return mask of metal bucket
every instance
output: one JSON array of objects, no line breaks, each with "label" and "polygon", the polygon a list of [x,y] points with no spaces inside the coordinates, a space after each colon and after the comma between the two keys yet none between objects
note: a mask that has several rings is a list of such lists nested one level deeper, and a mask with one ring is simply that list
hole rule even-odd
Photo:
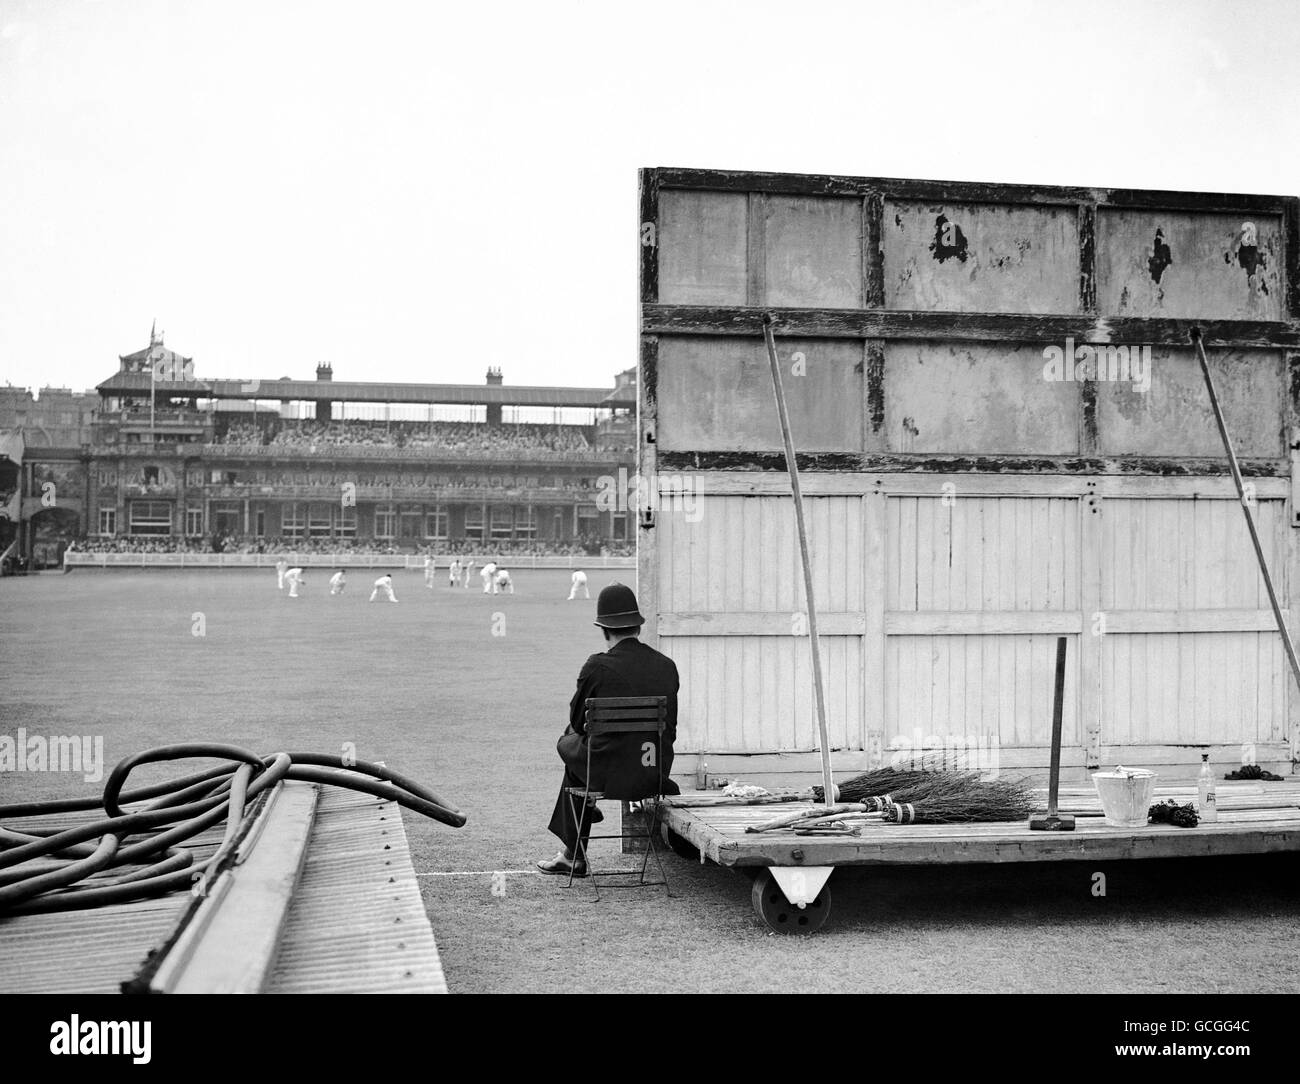
[{"label": "metal bucket", "polygon": [[1143,769],[1127,769],[1121,766],[1113,771],[1093,773],[1092,779],[1100,799],[1106,825],[1130,828],[1146,827],[1156,779],[1156,773]]}]

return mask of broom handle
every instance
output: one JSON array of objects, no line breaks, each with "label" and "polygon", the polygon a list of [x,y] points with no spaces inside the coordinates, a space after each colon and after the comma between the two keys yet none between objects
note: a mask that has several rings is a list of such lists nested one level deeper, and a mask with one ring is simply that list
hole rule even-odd
[{"label": "broom handle", "polygon": [[1300,687],[1300,664],[1272,580],[1254,519],[1247,500],[1240,470],[1219,402],[1207,360],[1200,328],[1192,328],[1191,337],[1195,345],[1217,426],[1226,451],[1232,476],[1240,499],[1239,503],[1247,525],[1260,570],[1294,678]]},{"label": "broom handle", "polygon": [[1063,717],[1064,687],[1065,682],[1067,639],[1062,635],[1057,641],[1056,662],[1055,671],[1049,789],[1048,817],[1055,817],[1058,813],[1058,800]]},{"label": "broom handle", "polygon": [[780,421],[789,477],[791,483],[807,604],[815,699],[819,732],[824,792],[823,801],[829,806],[834,802],[835,792],[832,773],[822,674],[820,648],[812,575],[799,476],[773,333],[772,315],[765,313],[763,319],[764,334]]}]

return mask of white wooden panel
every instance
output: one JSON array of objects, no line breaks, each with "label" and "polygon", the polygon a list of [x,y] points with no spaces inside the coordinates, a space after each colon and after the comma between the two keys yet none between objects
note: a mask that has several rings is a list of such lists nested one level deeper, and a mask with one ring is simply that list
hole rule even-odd
[{"label": "white wooden panel", "polygon": [[890,570],[898,569],[887,596],[890,611],[927,610],[1026,610],[1059,611],[1078,606],[1080,566],[1077,541],[1079,502],[1072,498],[1011,498],[960,496],[946,506],[940,497],[890,497],[888,556]]},{"label": "white wooden panel", "polygon": [[[895,676],[886,700],[885,743],[913,738],[917,731],[927,736],[987,734],[1004,746],[1050,744],[1056,637],[1050,636],[967,637],[963,636],[895,636],[888,639],[886,649],[886,672]],[[1063,730],[1065,744],[1079,744],[1077,707],[1077,637],[1071,636],[1068,651]],[[980,666],[969,666],[971,644],[976,644]]]},{"label": "white wooden panel", "polygon": [[[818,743],[808,639],[753,637],[687,637],[663,635],[660,648],[677,662],[682,678],[676,751],[715,753],[814,750]],[[831,748],[858,750],[863,748],[861,685],[861,639],[857,637],[826,637],[822,642]]]},{"label": "white wooden panel", "polygon": [[[1267,596],[1239,505],[1231,501],[1111,499],[1106,502],[1102,526],[1104,562],[1102,606],[1106,610],[1137,610],[1258,609],[1268,606]],[[1269,569],[1283,570],[1277,527],[1286,514],[1284,501],[1257,500],[1253,509]]]},{"label": "white wooden panel", "polygon": [[1103,676],[1101,712],[1106,745],[1191,744],[1229,744],[1280,740],[1282,714],[1274,707],[1287,671],[1276,632],[1203,632],[1199,633],[1106,634],[1101,643]]},{"label": "white wooden panel", "polygon": [[[686,613],[804,612],[804,585],[791,497],[720,497],[707,494],[699,498],[697,523],[678,513],[660,513],[659,524],[671,522],[660,536],[661,614]],[[818,612],[861,612],[863,600],[861,497],[805,497],[805,512]],[[849,554],[854,554],[858,565],[849,571]]]}]

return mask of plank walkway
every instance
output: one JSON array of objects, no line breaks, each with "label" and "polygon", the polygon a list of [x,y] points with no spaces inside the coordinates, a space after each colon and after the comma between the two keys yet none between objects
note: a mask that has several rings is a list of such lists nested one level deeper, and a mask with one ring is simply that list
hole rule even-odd
[{"label": "plank walkway", "polygon": [[[1221,855],[1300,850],[1300,783],[1218,783],[1219,822],[1186,829],[1160,824],[1131,829],[1108,826],[1100,816],[1079,815],[1075,832],[1030,831],[1024,822],[939,825],[886,825],[874,820],[863,822],[861,836],[800,836],[787,829],[751,834],[745,829],[785,813],[813,807],[809,802],[753,806],[724,805],[705,796],[684,795],[680,806],[668,803],[662,814],[669,827],[695,845],[706,858],[725,866],[989,863],[1061,860],[1104,860]],[[1092,788],[1062,788],[1061,809],[1075,814],[1100,813],[1100,805]],[[1195,799],[1195,786],[1156,787],[1155,801],[1171,797],[1181,802]]]},{"label": "plank walkway", "polygon": [[[328,786],[322,788],[307,843],[307,852],[288,909],[275,957],[263,989],[267,992],[447,992],[440,959],[411,861],[399,806],[375,797]],[[120,993],[121,983],[133,977],[150,953],[169,940],[192,899],[186,890],[163,897],[80,911],[0,917],[0,993]],[[186,844],[198,862],[211,855],[224,835],[220,825]],[[83,813],[12,822],[14,827],[65,827],[86,821]]]},{"label": "plank walkway", "polygon": [[411,860],[399,805],[375,797],[327,786],[321,797],[302,874],[289,911],[266,993],[447,993],[438,951]]}]

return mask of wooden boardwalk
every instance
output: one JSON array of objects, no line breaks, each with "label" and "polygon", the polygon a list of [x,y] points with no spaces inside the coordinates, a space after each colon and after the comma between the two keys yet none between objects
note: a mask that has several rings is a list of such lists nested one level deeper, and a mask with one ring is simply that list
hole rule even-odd
[{"label": "wooden boardwalk", "polygon": [[[1093,788],[1062,788],[1061,811],[1077,813],[1077,829],[1072,832],[1030,831],[1025,822],[940,825],[886,825],[876,821],[864,822],[860,836],[803,836],[787,829],[751,834],[745,828],[812,805],[808,802],[753,806],[726,805],[708,795],[689,795],[669,800],[662,816],[669,828],[698,848],[704,857],[723,866],[821,866],[895,864],[988,863],[1076,860],[1107,860],[1203,856],[1300,850],[1300,783],[1223,782],[1218,784],[1219,821],[1186,829],[1161,824],[1125,829],[1105,824]],[[1155,800],[1194,801],[1195,786],[1156,787]]]},{"label": "wooden boardwalk", "polygon": [[[340,788],[297,782],[281,784],[276,799],[241,844],[236,862],[194,913],[190,891],[112,906],[64,913],[0,916],[0,993],[116,993],[139,973],[149,954],[168,946],[148,983],[154,992],[343,992],[446,993],[446,986],[435,941],[414,874],[400,808],[392,802]],[[222,838],[219,826],[185,844],[199,860],[209,857]],[[22,821],[21,827],[63,827],[84,820],[83,814]]]}]

